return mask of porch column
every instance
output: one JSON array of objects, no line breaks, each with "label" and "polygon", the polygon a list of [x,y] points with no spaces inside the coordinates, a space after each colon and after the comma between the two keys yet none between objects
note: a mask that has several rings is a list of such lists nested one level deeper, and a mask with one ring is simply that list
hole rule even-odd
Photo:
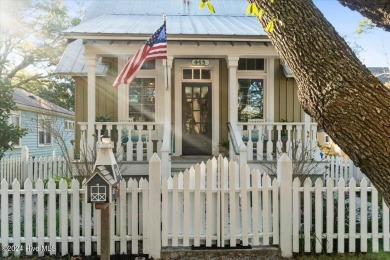
[{"label": "porch column", "polygon": [[265,96],[266,102],[265,113],[266,111],[265,117],[265,121],[268,122],[274,122],[275,120],[275,116],[274,118],[275,112],[275,107],[274,80],[274,58],[269,58],[265,61],[267,61],[267,76],[266,87]]},{"label": "porch column", "polygon": [[235,56],[229,56],[228,58],[229,78],[229,89],[228,102],[229,106],[228,113],[229,122],[233,123],[237,123],[238,121],[238,89],[237,70],[239,57]]},{"label": "porch column", "polygon": [[97,59],[96,55],[89,55],[85,57],[85,63],[87,67],[88,77],[87,104],[88,114],[87,112],[88,117],[87,124],[88,122],[87,135],[87,149],[93,152],[95,141],[95,129],[96,105],[96,73],[95,71],[96,67]]},{"label": "porch column", "polygon": [[168,56],[166,61],[163,61],[164,71],[164,75],[165,83],[164,81],[165,91],[165,100],[164,105],[165,103],[164,110],[164,114],[165,122],[169,122],[170,126],[171,124],[171,90],[172,86],[171,85],[172,81],[171,77],[171,73],[173,61],[173,56]]}]

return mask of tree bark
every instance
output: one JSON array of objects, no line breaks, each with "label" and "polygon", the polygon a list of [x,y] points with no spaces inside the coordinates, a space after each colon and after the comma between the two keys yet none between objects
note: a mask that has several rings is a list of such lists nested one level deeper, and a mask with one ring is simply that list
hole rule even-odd
[{"label": "tree bark", "polygon": [[310,0],[276,0],[273,4],[268,0],[251,0],[260,8],[264,9],[267,15],[260,21],[264,28],[271,19],[278,18],[282,23],[276,23],[274,32],[269,34],[270,39],[286,64],[289,66],[298,84],[298,98],[305,112],[314,118],[318,123],[340,147],[366,175],[383,196],[387,204],[390,205],[390,89],[386,88],[358,59],[343,39]]},{"label": "tree bark", "polygon": [[387,31],[390,31],[390,2],[387,0],[338,0],[341,4],[348,7],[352,10],[357,11],[363,15],[371,20],[377,26],[382,28]]}]

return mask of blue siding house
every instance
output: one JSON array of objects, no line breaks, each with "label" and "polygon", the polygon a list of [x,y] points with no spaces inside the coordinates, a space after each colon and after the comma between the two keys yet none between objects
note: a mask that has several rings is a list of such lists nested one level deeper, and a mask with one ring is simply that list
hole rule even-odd
[{"label": "blue siding house", "polygon": [[5,157],[10,156],[20,156],[23,147],[27,147],[29,151],[29,155],[34,157],[41,156],[50,156],[54,154],[58,156],[64,154],[64,149],[67,149],[73,155],[73,149],[72,142],[74,139],[74,112],[65,109],[47,101],[23,89],[15,88],[14,90],[13,97],[16,104],[16,110],[12,111],[9,119],[10,123],[19,125],[27,130],[27,134],[16,143],[13,150],[5,152]]}]

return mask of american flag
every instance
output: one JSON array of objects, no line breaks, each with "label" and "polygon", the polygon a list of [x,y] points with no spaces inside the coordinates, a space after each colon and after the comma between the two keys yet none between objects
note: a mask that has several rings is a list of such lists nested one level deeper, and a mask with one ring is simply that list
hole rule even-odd
[{"label": "american flag", "polygon": [[114,82],[113,87],[116,88],[121,84],[130,84],[141,67],[144,61],[148,61],[158,59],[166,59],[167,48],[166,35],[166,23],[164,23],[146,42],[137,52],[126,64]]}]

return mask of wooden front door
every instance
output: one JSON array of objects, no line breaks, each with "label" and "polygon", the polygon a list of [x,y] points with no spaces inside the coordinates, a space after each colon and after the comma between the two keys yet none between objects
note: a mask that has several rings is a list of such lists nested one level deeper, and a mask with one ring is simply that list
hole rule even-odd
[{"label": "wooden front door", "polygon": [[183,106],[182,110],[183,124],[183,136],[182,141],[183,155],[210,155],[212,152],[212,125],[211,110],[212,106],[211,101],[211,83],[183,83]]}]

